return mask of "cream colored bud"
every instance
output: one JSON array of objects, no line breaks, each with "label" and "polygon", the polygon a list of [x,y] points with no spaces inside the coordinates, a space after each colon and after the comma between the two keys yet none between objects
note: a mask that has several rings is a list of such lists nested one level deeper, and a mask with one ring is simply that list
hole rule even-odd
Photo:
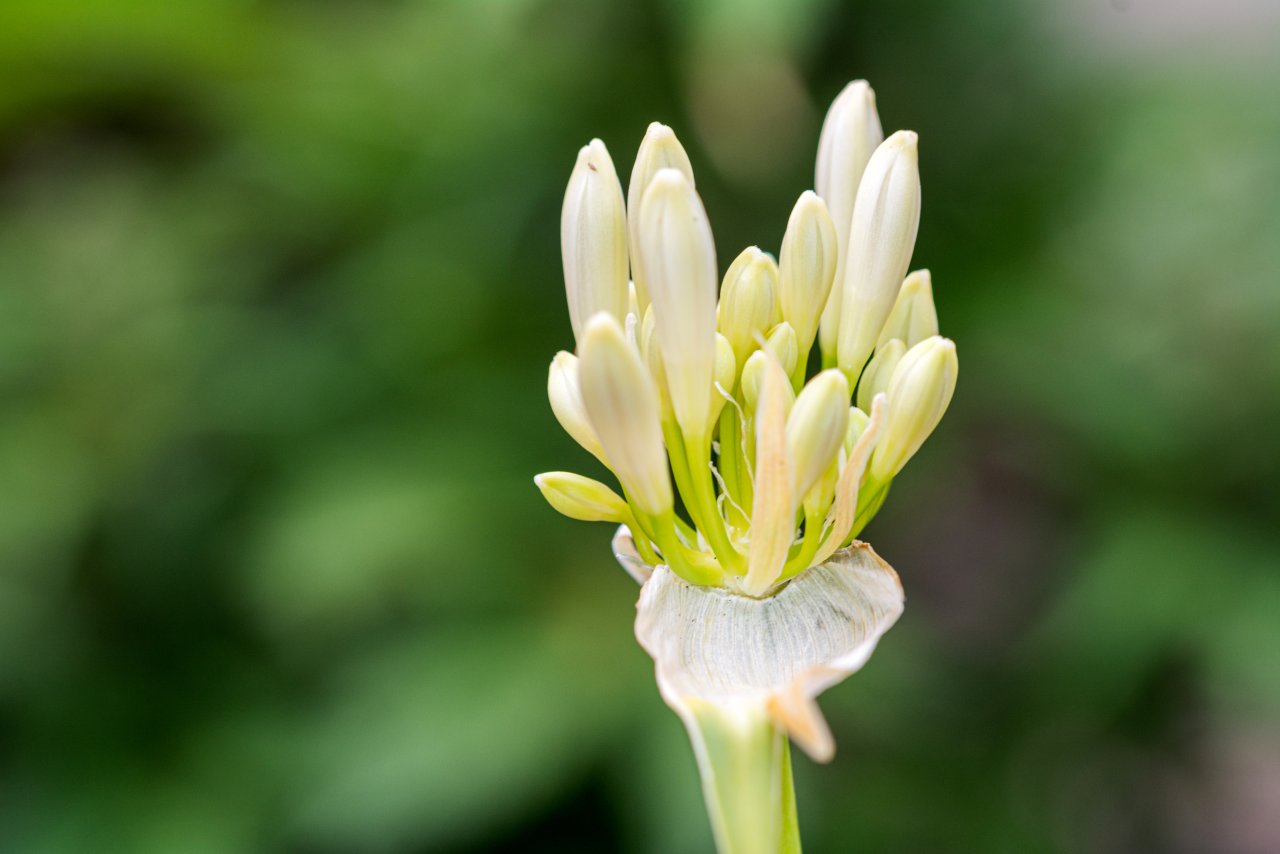
[{"label": "cream colored bud", "polygon": [[[754,412],[758,407],[766,364],[769,360],[771,354],[761,350],[757,350],[748,359],[742,370],[739,382],[741,387],[743,400],[748,412]],[[791,396],[784,405],[788,413],[795,398],[793,390]]]},{"label": "cream colored bud", "polygon": [[852,454],[855,445],[868,426],[870,418],[867,412],[854,405],[849,411],[849,422],[845,442],[845,448],[846,454]]},{"label": "cream colored bud", "polygon": [[887,415],[883,436],[871,460],[871,474],[879,480],[885,481],[897,474],[937,426],[951,399],[957,381],[958,363],[954,342],[936,335],[914,346],[903,356],[890,381],[887,394]]},{"label": "cream colored bud", "polygon": [[848,247],[849,262],[845,270],[843,301],[837,352],[839,366],[853,379],[858,376],[871,353],[899,292],[911,258],[919,222],[921,198],[917,151],[917,135],[910,131],[899,131],[891,136],[876,150],[867,166],[856,200]]},{"label": "cream colored bud", "polygon": [[711,410],[709,423],[714,424],[727,401],[726,395],[732,394],[736,377],[737,364],[732,347],[725,336],[716,334],[716,363],[715,374],[717,387],[713,393]]},{"label": "cream colored bud", "polygon": [[782,317],[795,329],[801,351],[808,352],[814,341],[822,313],[831,292],[838,261],[838,243],[835,229],[824,200],[812,191],[807,191],[800,196],[790,216],[780,252],[778,293]]},{"label": "cream colored bud", "polygon": [[579,380],[584,408],[604,450],[608,463],[640,510],[648,514],[659,515],[671,509],[673,500],[659,418],[659,403],[652,379],[634,347],[628,343],[622,329],[609,314],[599,313],[588,320],[580,346]]},{"label": "cream colored bud", "polygon": [[872,401],[877,393],[886,392],[893,373],[908,348],[902,340],[894,338],[880,346],[862,374],[857,389],[857,406],[864,410],[870,410]]},{"label": "cream colored bud", "polygon": [[936,310],[933,299],[930,273],[926,268],[909,274],[902,285],[893,307],[877,341],[877,350],[889,340],[896,338],[903,340],[907,347],[911,347],[927,338],[938,334],[939,328]]},{"label": "cream colored bud", "polygon": [[766,347],[774,356],[788,375],[794,371],[799,357],[799,348],[798,337],[793,327],[788,323],[784,321],[771,330],[766,340]]},{"label": "cream colored bud", "polygon": [[687,154],[670,127],[653,121],[649,126],[639,148],[630,178],[627,194],[627,207],[630,212],[628,231],[632,277],[635,282],[639,304],[642,309],[647,307],[650,300],[646,277],[644,273],[638,245],[640,225],[638,213],[644,194],[659,170],[666,168],[674,168],[685,174],[691,187],[695,183],[691,166]]},{"label": "cream colored bud", "polygon": [[803,497],[834,462],[847,434],[850,393],[847,380],[839,370],[831,369],[820,373],[807,383],[798,396],[787,420],[786,435],[793,479],[792,492]]},{"label": "cream colored bud", "polygon": [[598,311],[608,312],[622,323],[628,311],[628,254],[625,210],[620,182],[606,148],[600,140],[594,139],[580,151],[564,197],[561,221],[561,246],[567,298],[575,339],[579,339],[586,320]]},{"label": "cream colored bud", "polygon": [[565,472],[549,472],[535,476],[534,481],[546,499],[557,511],[570,518],[583,521],[601,521],[619,523],[625,522],[630,516],[626,502],[603,483],[577,474]]},{"label": "cream colored bud", "polygon": [[659,169],[641,201],[639,246],[654,311],[656,338],[660,349],[675,418],[686,435],[696,435],[705,431],[714,377],[717,273],[712,234],[703,205],[685,174],[675,169]]},{"label": "cream colored bud", "polygon": [[548,376],[548,396],[553,413],[564,430],[582,447],[602,462],[608,464],[599,440],[589,421],[581,399],[578,374],[579,368],[578,358],[570,353],[562,351],[555,356],[550,366]]},{"label": "cream colored bud", "polygon": [[820,344],[823,353],[834,353],[837,346],[849,236],[856,196],[867,163],[884,138],[876,108],[874,92],[864,80],[849,83],[832,104],[824,121],[820,136],[815,179],[815,191],[826,203],[836,234],[838,249],[834,284],[821,318]]},{"label": "cream colored bud", "polygon": [[743,363],[756,347],[756,335],[764,336],[778,321],[777,295],[778,267],[771,256],[756,247],[747,247],[731,265],[722,284],[718,309],[718,326],[732,347],[736,360]]}]

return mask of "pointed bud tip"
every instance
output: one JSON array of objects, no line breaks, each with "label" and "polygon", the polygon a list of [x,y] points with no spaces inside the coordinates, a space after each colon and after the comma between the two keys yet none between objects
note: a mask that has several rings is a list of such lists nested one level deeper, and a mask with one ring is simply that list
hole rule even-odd
[{"label": "pointed bud tip", "polygon": [[583,328],[582,342],[590,338],[598,338],[604,336],[623,336],[623,331],[616,318],[608,312],[602,311],[592,314]]},{"label": "pointed bud tip", "polygon": [[658,170],[651,181],[647,192],[651,192],[656,188],[667,191],[681,190],[689,185],[687,178],[681,170],[669,167],[665,167]]},{"label": "pointed bud tip", "polygon": [[837,100],[854,99],[866,99],[874,103],[874,92],[866,79],[856,79],[846,84],[837,97]]},{"label": "pointed bud tip", "polygon": [[593,138],[589,143],[581,148],[578,153],[577,166],[584,167],[592,172],[613,171],[612,159],[604,142],[598,138]]},{"label": "pointed bud tip", "polygon": [[908,130],[901,130],[896,132],[886,139],[884,145],[896,148],[913,155],[918,152],[918,133]]}]

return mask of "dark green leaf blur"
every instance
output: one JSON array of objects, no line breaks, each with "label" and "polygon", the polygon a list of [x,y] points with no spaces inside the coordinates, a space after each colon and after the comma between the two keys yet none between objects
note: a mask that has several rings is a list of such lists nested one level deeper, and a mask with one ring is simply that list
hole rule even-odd
[{"label": "dark green leaf blur", "polygon": [[915,265],[931,267],[943,332],[959,344],[961,379],[951,410],[864,536],[901,572],[909,606],[865,670],[823,697],[839,749],[832,766],[796,758],[800,819],[808,852],[1280,852],[1280,55],[1280,10],[1264,1],[798,0],[603,3],[590,0],[4,0],[0,12],[0,852],[80,852],[608,852],[692,854],[712,847],[689,747],[631,633],[636,588],[609,555],[610,530],[557,517],[531,483],[539,470],[599,471],[555,424],[544,393],[552,353],[572,345],[559,262],[559,204],[579,145],[601,136],[625,175],[649,120],[671,123],[689,149],[724,263],[748,243],[776,252],[792,202],[810,186],[821,113],[848,79],[870,80],[886,127],[920,132],[924,205]]}]

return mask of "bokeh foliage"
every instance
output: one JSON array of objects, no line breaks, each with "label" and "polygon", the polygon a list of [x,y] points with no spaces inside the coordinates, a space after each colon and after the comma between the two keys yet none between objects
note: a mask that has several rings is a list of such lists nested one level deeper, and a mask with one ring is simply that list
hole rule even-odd
[{"label": "bokeh foliage", "polygon": [[932,268],[944,332],[958,341],[964,370],[952,410],[866,536],[903,574],[909,609],[864,673],[824,697],[841,751],[835,765],[797,767],[802,825],[811,851],[1277,851],[1280,842],[1280,656],[1280,116],[1275,17],[1238,1],[1204,22],[1189,5],[904,2],[598,3],[587,0],[275,0],[7,0],[0,9],[0,828],[0,851],[705,851],[710,844],[688,748],[630,634],[634,588],[608,556],[607,536],[555,517],[530,483],[533,472],[588,464],[551,418],[544,396],[545,364],[570,338],[557,258],[559,200],[578,145],[600,135],[624,171],[649,119],[668,121],[688,144],[724,259],[750,242],[775,252],[792,200],[809,185],[821,111],[848,78],[869,78],[887,127],[919,130],[925,199],[917,262]]}]

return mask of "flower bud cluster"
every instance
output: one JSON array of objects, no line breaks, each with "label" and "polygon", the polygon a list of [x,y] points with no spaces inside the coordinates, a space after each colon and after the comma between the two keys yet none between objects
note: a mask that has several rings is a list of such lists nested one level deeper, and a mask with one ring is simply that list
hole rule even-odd
[{"label": "flower bud cluster", "polygon": [[[564,276],[577,353],[560,352],[552,362],[547,385],[553,411],[565,431],[616,475],[622,495],[590,478],[556,472],[538,476],[537,483],[553,507],[572,518],[623,523],[630,527],[641,556],[697,584],[719,585],[750,596],[766,596],[782,582],[849,545],[882,504],[889,484],[937,426],[950,401],[958,373],[954,343],[939,336],[930,275],[925,269],[908,274],[921,211],[916,133],[903,130],[884,138],[870,86],[857,80],[835,99],[821,132],[814,190],[800,194],[782,236],[778,259],[754,245],[740,252],[720,278],[710,223],[695,186],[690,159],[670,128],[654,122],[643,136],[626,194],[604,143],[594,140],[580,152],[565,195],[561,227]],[[807,380],[811,360],[825,367]]]}]

